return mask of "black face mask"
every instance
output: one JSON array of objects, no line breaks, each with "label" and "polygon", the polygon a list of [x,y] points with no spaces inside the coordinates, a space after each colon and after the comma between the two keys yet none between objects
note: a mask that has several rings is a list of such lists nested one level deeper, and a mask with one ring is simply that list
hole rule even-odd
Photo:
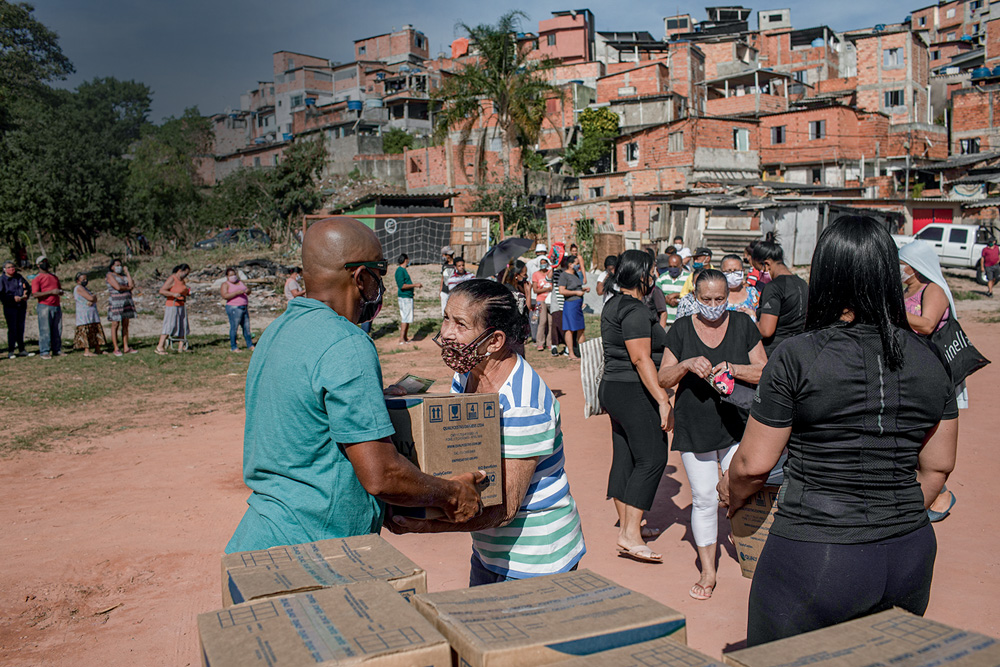
[{"label": "black face mask", "polygon": [[681,274],[682,268],[680,267],[671,266],[666,269],[668,273],[672,279],[676,279]]},{"label": "black face mask", "polygon": [[377,281],[378,285],[378,292],[374,300],[368,300],[363,291],[359,289],[361,296],[361,311],[359,317],[359,324],[373,321],[382,308],[383,302],[383,298],[385,291],[384,284],[380,276],[370,269],[365,266],[365,270],[369,272]]}]

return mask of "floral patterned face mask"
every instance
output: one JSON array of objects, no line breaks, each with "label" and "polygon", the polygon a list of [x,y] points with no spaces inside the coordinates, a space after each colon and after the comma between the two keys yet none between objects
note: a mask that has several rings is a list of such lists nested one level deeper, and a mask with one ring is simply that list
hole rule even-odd
[{"label": "floral patterned face mask", "polygon": [[440,332],[433,340],[441,349],[442,359],[447,366],[457,373],[462,374],[468,373],[487,357],[490,353],[480,353],[477,348],[487,337],[493,333],[496,329],[488,329],[467,345],[463,345],[457,341],[442,341]]}]

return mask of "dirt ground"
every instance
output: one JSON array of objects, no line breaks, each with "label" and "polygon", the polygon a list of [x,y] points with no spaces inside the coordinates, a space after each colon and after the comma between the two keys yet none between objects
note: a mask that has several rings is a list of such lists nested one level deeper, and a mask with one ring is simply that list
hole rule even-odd
[{"label": "dirt ground", "polygon": [[[0,573],[0,665],[199,665],[196,615],[221,607],[219,557],[244,510],[247,493],[241,474],[243,413],[241,401],[219,400],[220,390],[243,380],[221,375],[218,384],[162,396],[154,409],[136,416],[130,399],[97,410],[93,419],[116,422],[129,411],[125,429],[91,439],[84,433],[49,452],[20,454],[0,461],[0,482],[8,499],[0,507],[2,569]],[[610,461],[610,429],[606,416],[583,420],[578,366],[529,349],[529,357],[561,401],[568,476],[582,515],[588,551],[581,565],[645,593],[687,615],[690,645],[715,657],[744,641],[749,580],[742,578],[732,549],[721,552],[719,584],[711,601],[695,602],[686,593],[698,577],[689,522],[691,497],[678,456],[672,453],[649,524],[665,529],[651,546],[664,554],[664,565],[644,565],[615,557],[615,512],[604,493]],[[959,501],[951,517],[935,526],[939,547],[928,617],[950,624],[1000,637],[1000,519],[992,506],[1000,463],[992,450],[996,443],[992,413],[999,370],[994,365],[969,378],[971,409],[962,413],[958,467],[949,482]],[[431,591],[466,586],[471,542],[466,534],[386,537],[427,570]],[[386,383],[409,371],[444,381],[449,377],[427,332],[422,330],[415,345],[400,348],[391,334],[378,341]],[[967,333],[986,356],[1000,360],[1000,336],[994,302],[967,300],[960,308]]]}]

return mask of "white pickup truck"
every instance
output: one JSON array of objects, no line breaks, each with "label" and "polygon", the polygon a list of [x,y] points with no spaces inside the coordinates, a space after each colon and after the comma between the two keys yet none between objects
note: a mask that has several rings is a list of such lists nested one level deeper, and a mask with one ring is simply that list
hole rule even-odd
[{"label": "white pickup truck", "polygon": [[898,248],[914,240],[923,240],[934,246],[942,267],[976,269],[976,281],[980,284],[986,285],[985,277],[979,265],[982,251],[986,246],[987,239],[992,236],[1000,241],[1000,230],[994,225],[977,225],[942,223],[933,223],[926,226],[913,236],[892,235]]}]

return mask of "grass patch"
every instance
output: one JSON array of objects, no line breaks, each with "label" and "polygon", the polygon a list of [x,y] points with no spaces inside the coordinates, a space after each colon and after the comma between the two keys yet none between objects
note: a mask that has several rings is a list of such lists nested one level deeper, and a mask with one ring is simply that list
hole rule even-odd
[{"label": "grass patch", "polygon": [[[128,425],[129,420],[142,417],[144,407],[157,404],[163,393],[192,392],[202,394],[206,388],[213,392],[212,401],[241,401],[243,393],[243,381],[230,381],[234,375],[244,379],[251,354],[234,355],[229,350],[228,336],[214,335],[190,336],[191,351],[181,354],[173,352],[163,357],[154,353],[156,338],[132,339],[139,354],[116,357],[109,353],[96,357],[85,357],[78,351],[48,361],[37,357],[2,361],[4,381],[0,386],[0,408],[8,414],[37,414],[33,421],[45,420],[49,423],[13,433],[4,441],[0,441],[0,457],[23,451],[49,451],[54,440],[77,434],[92,435]],[[159,418],[154,413],[149,417],[155,421]]]},{"label": "grass patch", "polygon": [[974,300],[979,300],[987,298],[987,297],[978,291],[964,290],[956,290],[951,293],[955,301]]}]

